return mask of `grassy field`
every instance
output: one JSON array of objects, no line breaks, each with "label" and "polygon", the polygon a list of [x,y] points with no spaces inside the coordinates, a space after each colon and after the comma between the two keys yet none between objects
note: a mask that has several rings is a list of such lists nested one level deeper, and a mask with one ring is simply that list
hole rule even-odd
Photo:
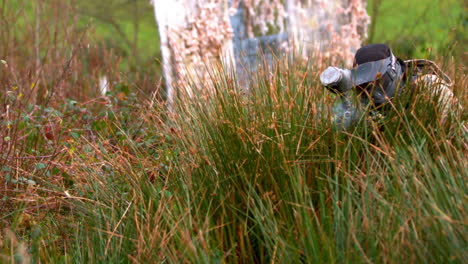
[{"label": "grassy field", "polygon": [[406,59],[415,57],[422,58],[441,56],[445,56],[464,57],[466,60],[467,40],[466,28],[467,24],[467,6],[463,1],[453,0],[428,0],[406,1],[380,0],[369,0],[367,8],[373,22],[369,29],[369,37],[368,42],[373,43],[387,43],[393,47],[397,53]]},{"label": "grassy field", "polygon": [[[3,115],[2,137],[2,226],[9,228],[2,232],[0,250],[3,260],[76,263],[91,262],[117,263],[138,262],[250,262],[364,262],[463,263],[467,258],[467,203],[466,116],[454,112],[444,124],[432,99],[419,95],[408,108],[405,100],[400,101],[380,124],[365,119],[352,131],[345,133],[336,131],[322,106],[331,103],[320,86],[312,66],[297,67],[298,62],[278,69],[273,76],[260,73],[252,93],[247,97],[236,88],[228,74],[218,72],[216,95],[209,100],[201,96],[190,103],[184,101],[169,115],[154,101],[137,99],[123,85],[107,98],[81,103],[69,100],[60,105],[44,108],[22,105],[17,90],[12,90],[0,99],[10,106],[8,116]],[[466,84],[466,79],[454,87],[459,94]]]},{"label": "grassy field", "polygon": [[[319,83],[318,75],[324,66],[298,60],[281,62],[270,72],[260,71],[252,79],[252,88],[248,96],[236,87],[235,77],[221,67],[213,67],[214,96],[197,95],[191,100],[179,98],[173,112],[168,112],[163,100],[151,88],[158,87],[157,67],[149,69],[155,76],[139,73],[139,68],[127,60],[135,46],[109,37],[115,28],[97,24],[87,28],[88,20],[75,10],[80,6],[59,5],[67,1],[49,0],[40,11],[48,17],[37,24],[34,15],[37,9],[18,9],[17,2],[1,0],[0,86],[0,263],[267,263],[466,263],[468,256],[467,196],[468,154],[467,114],[463,111],[453,111],[444,119],[432,97],[403,95],[382,120],[376,121],[364,117],[355,128],[347,132],[339,131],[331,121],[329,106],[335,101]],[[449,55],[459,54],[455,49],[439,50],[434,51],[436,57],[446,54],[443,68],[455,80],[454,91],[464,109],[468,108],[466,67],[460,59],[451,60]],[[113,87],[105,96],[100,96],[98,84],[105,73]],[[444,47],[442,40],[435,38],[415,47],[406,54],[419,54],[434,41]],[[146,27],[141,25],[138,50],[145,50]],[[466,25],[457,20],[446,20],[458,30]],[[126,20],[125,32],[133,32],[130,14]],[[390,23],[387,13],[381,12],[379,23]],[[375,39],[393,40],[392,35],[374,35]],[[110,38],[112,50],[97,40]],[[426,34],[427,28],[413,31]],[[415,87],[422,91],[427,87]]]}]

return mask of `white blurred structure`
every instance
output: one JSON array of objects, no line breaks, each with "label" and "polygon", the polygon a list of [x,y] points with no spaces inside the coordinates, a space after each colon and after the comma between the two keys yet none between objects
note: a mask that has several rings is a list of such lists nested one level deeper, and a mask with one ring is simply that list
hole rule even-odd
[{"label": "white blurred structure", "polygon": [[172,104],[175,92],[179,93],[184,92],[190,96],[193,92],[183,85],[188,80],[208,80],[207,66],[211,66],[213,61],[222,59],[226,62],[233,62],[239,78],[242,79],[258,66],[260,54],[270,60],[275,56],[290,51],[299,51],[304,56],[314,55],[314,59],[333,58],[335,63],[351,61],[353,55],[365,37],[369,19],[365,7],[365,0],[198,0],[152,0],[160,35],[160,43],[163,62],[163,68],[167,91],[167,101]]},{"label": "white blurred structure", "polygon": [[99,77],[99,86],[100,92],[102,96],[106,96],[106,94],[109,90],[109,83],[106,75]]}]

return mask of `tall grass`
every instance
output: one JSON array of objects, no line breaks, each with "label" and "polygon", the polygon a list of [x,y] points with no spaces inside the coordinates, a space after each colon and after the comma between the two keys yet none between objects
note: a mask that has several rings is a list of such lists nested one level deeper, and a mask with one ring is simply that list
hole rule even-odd
[{"label": "tall grass", "polygon": [[[365,116],[351,131],[339,131],[331,120],[330,108],[334,100],[319,84],[320,66],[298,60],[279,62],[252,75],[248,87],[238,87],[235,74],[222,67],[213,67],[210,80],[197,80],[190,84],[196,93],[192,98],[180,96],[171,113],[159,99],[142,96],[136,92],[146,81],[133,83],[115,69],[120,59],[109,52],[88,47],[87,34],[73,26],[73,9],[41,9],[43,14],[49,11],[55,28],[49,28],[44,20],[22,21],[9,10],[10,2],[1,0],[1,28],[10,30],[1,32],[0,97],[0,262],[88,263],[219,262],[325,263],[360,262],[461,263],[467,261],[467,140],[466,113],[457,110],[443,118],[433,98],[426,96],[425,87],[415,87],[419,92],[402,96],[391,105],[385,118],[375,121]],[[449,74],[455,78],[454,92],[465,110],[467,106],[465,69],[452,66]],[[98,84],[101,73],[109,77],[111,89],[105,96],[100,96]],[[52,34],[35,35],[36,25]],[[37,42],[41,52],[35,53]]]},{"label": "tall grass", "polygon": [[[339,131],[332,124],[328,107],[333,102],[318,82],[319,69],[303,62],[291,61],[255,74],[248,89],[238,88],[234,74],[220,68],[212,73],[213,92],[207,96],[205,83],[192,84],[201,92],[192,98],[180,97],[172,113],[166,112],[164,105],[138,100],[123,87],[108,96],[111,104],[89,111],[89,119],[82,132],[70,137],[57,158],[46,167],[38,166],[27,178],[36,182],[34,193],[55,199],[56,208],[46,198],[23,200],[13,196],[13,204],[22,205],[22,209],[9,208],[10,214],[1,218],[20,237],[4,236],[0,249],[4,257],[29,258],[45,262],[100,262],[111,263],[144,262],[321,262],[412,262],[461,263],[467,260],[467,205],[466,114],[455,111],[443,121],[433,98],[423,96],[425,87],[415,97],[405,96],[394,103],[387,116],[377,123],[365,116],[352,132]],[[463,78],[454,88],[466,106],[462,90],[467,81]],[[62,112],[69,113],[86,106],[77,103]],[[15,173],[25,178],[26,172],[20,170]],[[60,177],[54,174],[54,170],[60,170]],[[6,182],[7,189],[15,185]],[[8,167],[13,163],[3,160]]]},{"label": "tall grass", "polygon": [[[322,106],[328,103],[317,80],[317,70],[312,67],[299,67],[293,61],[287,65],[281,65],[272,72],[265,71],[258,74],[245,96],[226,72],[215,75],[215,96],[207,101],[201,97],[181,105],[178,124],[183,132],[181,152],[177,165],[188,208],[196,207],[195,215],[201,217],[199,225],[210,223],[204,230],[219,227],[217,231],[202,238],[194,235],[192,240],[214,241],[212,247],[199,249],[209,255],[216,255],[214,249],[232,253],[224,256],[228,262],[287,262],[294,260],[309,262],[403,262],[431,262],[462,261],[466,257],[466,187],[464,183],[467,172],[466,156],[463,150],[466,146],[466,129],[459,113],[453,113],[451,121],[443,122],[434,99],[423,96],[404,98],[395,104],[383,124],[364,119],[353,132],[342,133],[335,130]],[[197,250],[193,259],[201,257]],[[427,87],[420,87],[422,95]]]}]

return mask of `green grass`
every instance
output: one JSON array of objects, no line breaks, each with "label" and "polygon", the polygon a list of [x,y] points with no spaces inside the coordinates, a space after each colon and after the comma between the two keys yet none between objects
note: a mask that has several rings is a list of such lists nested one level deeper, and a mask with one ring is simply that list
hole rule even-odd
[{"label": "green grass", "polygon": [[[405,95],[396,102],[385,118],[378,123],[364,118],[352,131],[339,132],[330,120],[329,108],[335,100],[319,83],[318,76],[323,67],[297,60],[281,63],[271,71],[261,71],[253,76],[249,92],[238,88],[233,72],[213,65],[212,79],[192,84],[196,91],[214,85],[213,94],[198,91],[192,99],[180,97],[170,113],[156,91],[154,99],[141,91],[144,83],[153,89],[156,81],[142,80],[119,68],[121,58],[93,41],[113,30],[94,25],[78,40],[83,32],[76,16],[64,16],[71,9],[51,10],[43,28],[55,34],[42,34],[40,39],[42,58],[38,67],[35,63],[34,22],[14,15],[14,2],[0,0],[9,7],[0,21],[2,27],[0,53],[7,62],[0,65],[0,262],[67,263],[113,263],[196,262],[353,263],[357,262],[398,263],[464,263],[467,259],[467,143],[466,112],[452,112],[444,122],[435,104],[435,99],[424,96],[424,89],[414,97]],[[454,91],[463,107],[467,108],[466,81],[463,65],[447,59],[445,69],[455,82]],[[99,96],[97,84],[101,73],[106,73],[113,87],[105,97]]]},{"label": "green grass", "polygon": [[[213,71],[214,95],[206,97],[204,92],[189,100],[180,98],[172,114],[165,113],[163,105],[138,100],[124,87],[112,94],[107,106],[91,106],[69,103],[58,111],[63,117],[61,139],[41,143],[53,149],[39,148],[37,155],[45,155],[55,148],[61,150],[58,156],[41,159],[41,165],[33,160],[24,160],[20,163],[2,163],[10,168],[12,180],[18,173],[37,183],[26,188],[24,182],[6,182],[10,190],[24,190],[24,196],[9,192],[3,195],[12,215],[1,218],[20,237],[4,236],[0,252],[7,257],[27,257],[44,262],[101,262],[106,263],[149,262],[296,262],[364,262],[463,263],[467,258],[466,155],[466,116],[454,112],[444,124],[432,99],[418,96],[408,107],[404,96],[380,124],[365,119],[352,132],[338,132],[329,120],[326,107],[332,100],[317,82],[317,72],[314,66],[295,61],[279,67],[271,73],[259,72],[247,94],[237,87],[233,75],[222,70]],[[71,125],[72,113],[83,113],[77,124]],[[35,174],[24,174],[25,169],[35,167]],[[35,127],[25,127],[22,133],[35,131]],[[28,250],[22,252],[18,246],[21,241]],[[464,83],[459,83],[454,89],[463,89]],[[205,84],[195,88],[205,89]]]},{"label": "green grass", "polygon": [[159,37],[153,7],[149,1],[140,0],[134,1],[107,0],[98,2],[85,0],[77,2],[77,9],[79,13],[79,22],[84,26],[90,26],[93,30],[93,37],[95,41],[105,43],[105,47],[114,49],[118,54],[127,59],[122,61],[121,70],[126,71],[150,72],[146,69],[150,67],[159,69],[159,61],[161,57],[159,47]]},{"label": "green grass", "polygon": [[396,53],[406,59],[417,57],[422,58],[430,57],[438,55],[444,56],[449,55],[456,57],[462,57],[466,49],[467,34],[466,33],[466,5],[463,1],[453,0],[439,0],[435,1],[431,0],[405,1],[383,0],[370,0],[367,5],[367,9],[374,25],[370,26],[368,43],[387,43],[393,48]]},{"label": "green grass", "polygon": [[[37,29],[40,35],[54,36],[59,31],[61,35],[66,25],[60,24],[66,21],[69,27],[75,29],[79,33],[86,32],[87,38],[101,53],[110,52],[122,59],[118,63],[118,69],[134,82],[141,75],[153,76],[157,80],[161,75],[160,61],[161,56],[159,48],[159,37],[152,4],[148,1],[144,0],[127,1],[121,0],[108,0],[96,1],[88,0],[72,1],[50,0],[39,2],[19,0],[17,1],[2,1],[0,7],[5,18],[3,23],[15,37],[20,38],[26,32],[30,32],[29,38],[34,38]],[[57,36],[61,40],[72,37],[77,41],[77,36],[67,36]],[[42,56],[47,55],[43,51],[48,48],[44,44],[41,48]],[[39,22],[40,26],[36,29],[36,22]],[[4,58],[9,54],[0,54]]]}]

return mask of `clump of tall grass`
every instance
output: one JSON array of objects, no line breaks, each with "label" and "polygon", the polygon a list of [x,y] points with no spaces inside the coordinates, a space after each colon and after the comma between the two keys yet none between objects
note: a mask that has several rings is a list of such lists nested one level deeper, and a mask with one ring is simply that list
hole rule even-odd
[{"label": "clump of tall grass", "polygon": [[[386,117],[377,123],[364,117],[354,130],[346,132],[335,129],[327,107],[332,101],[318,82],[318,70],[311,65],[289,62],[254,74],[248,89],[238,88],[234,74],[222,69],[212,72],[213,93],[200,92],[191,98],[181,97],[171,113],[165,113],[164,106],[143,104],[135,110],[132,103],[128,104],[129,111],[107,111],[114,118],[100,123],[105,129],[98,131],[93,139],[84,135],[80,137],[80,147],[73,152],[69,167],[72,183],[63,189],[71,218],[68,229],[73,231],[64,246],[38,247],[36,257],[45,260],[64,258],[72,261],[135,262],[297,262],[461,262],[466,259],[467,216],[465,179],[467,174],[465,118],[461,112],[451,114],[448,120],[443,121],[433,98],[422,96],[409,97],[396,101]],[[195,84],[194,91],[206,88],[201,84]],[[461,89],[465,83],[458,83],[455,89]],[[43,227],[53,233],[49,224]]]},{"label": "clump of tall grass", "polygon": [[[380,124],[364,118],[354,131],[341,133],[335,130],[322,106],[329,103],[317,81],[317,71],[314,67],[302,68],[291,63],[257,74],[247,92],[236,86],[230,75],[222,72],[215,74],[215,94],[206,101],[203,97],[183,101],[177,112],[180,118],[177,123],[183,133],[181,151],[177,167],[180,171],[181,187],[187,195],[187,206],[196,208],[194,214],[202,216],[199,225],[210,223],[205,230],[218,229],[202,239],[213,242],[211,247],[198,249],[212,257],[218,251],[231,253],[224,256],[225,260],[254,262],[299,260],[308,262],[379,261],[385,262],[414,261],[459,261],[467,257],[464,251],[466,244],[466,187],[463,182],[467,174],[465,153],[466,135],[462,113],[453,113],[449,122],[443,122],[437,109],[435,99],[419,95],[394,102],[393,109]],[[199,252],[192,252],[194,258],[200,257]]]}]

